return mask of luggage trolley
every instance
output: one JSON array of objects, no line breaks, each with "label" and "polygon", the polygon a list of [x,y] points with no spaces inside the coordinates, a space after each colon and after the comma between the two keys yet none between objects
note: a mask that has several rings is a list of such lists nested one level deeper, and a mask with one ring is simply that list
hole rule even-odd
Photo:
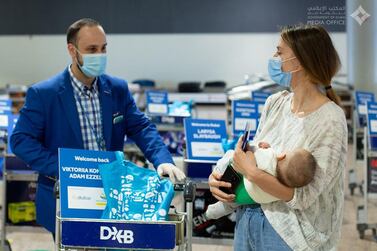
[{"label": "luggage trolley", "polygon": [[364,128],[364,174],[363,191],[364,189],[363,198],[363,204],[358,206],[357,211],[357,229],[359,233],[359,236],[362,240],[365,236],[365,230],[372,230],[372,234],[375,241],[377,241],[377,223],[369,223],[368,216],[368,199],[377,199],[377,127],[377,103],[371,102],[367,102],[367,127]]},{"label": "luggage trolley", "polygon": [[7,208],[6,197],[6,185],[7,181],[6,160],[6,154],[4,153],[2,157],[3,157],[3,170],[2,189],[2,195],[1,193],[2,200],[1,217],[1,221],[0,226],[1,224],[0,231],[0,249],[6,251],[11,251],[11,247],[9,242],[6,238],[6,212]]},{"label": "luggage trolley", "polygon": [[[9,241],[6,237],[7,214],[5,210],[8,210],[7,199],[7,183],[10,181],[15,181],[36,182],[38,178],[38,173],[32,170],[20,159],[11,153],[7,153],[8,144],[5,145],[5,150],[0,154],[3,159],[2,167],[3,167],[2,189],[1,197],[2,209],[1,207],[0,232],[0,250],[7,251],[11,251],[12,249]],[[0,136],[0,138],[4,140],[7,143],[7,134]],[[35,212],[29,212],[29,216],[32,218],[35,217]]]},{"label": "luggage trolley", "polygon": [[[100,248],[106,250],[117,249],[138,250],[136,249],[161,250],[172,250],[177,246],[178,250],[182,250],[192,251],[192,222],[193,202],[195,198],[196,185],[191,181],[187,181],[183,184],[177,184],[173,187],[175,191],[183,191],[183,196],[186,203],[186,212],[177,212],[173,214],[169,214],[169,219],[165,221],[145,222],[147,221],[126,221],[116,220],[61,218],[60,213],[59,182],[58,180],[55,185],[55,192],[57,200],[56,215],[55,246],[55,250],[65,250],[81,248],[85,250]],[[186,226],[186,238],[185,235],[185,224]]]},{"label": "luggage trolley", "polygon": [[359,163],[364,161],[364,147],[366,144],[364,140],[364,129],[367,125],[366,116],[367,111],[366,106],[366,102],[374,102],[375,98],[373,92],[359,91],[355,91],[354,100],[353,125],[353,154],[354,152],[353,161],[353,168],[350,169],[349,172],[348,186],[350,190],[350,194],[354,196],[355,189],[359,190],[361,195],[364,195],[364,182],[363,180],[359,182],[358,181],[356,169],[360,164]]}]

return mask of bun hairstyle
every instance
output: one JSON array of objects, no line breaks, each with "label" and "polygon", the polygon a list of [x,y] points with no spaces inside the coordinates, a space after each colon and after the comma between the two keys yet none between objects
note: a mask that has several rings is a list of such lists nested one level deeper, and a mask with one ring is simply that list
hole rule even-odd
[{"label": "bun hairstyle", "polygon": [[294,26],[284,27],[281,32],[281,36],[284,42],[290,47],[303,68],[312,82],[325,88],[327,97],[340,106],[340,99],[331,86],[331,80],[338,71],[341,65],[341,63],[337,52],[327,31],[323,27],[314,25],[300,25]]}]

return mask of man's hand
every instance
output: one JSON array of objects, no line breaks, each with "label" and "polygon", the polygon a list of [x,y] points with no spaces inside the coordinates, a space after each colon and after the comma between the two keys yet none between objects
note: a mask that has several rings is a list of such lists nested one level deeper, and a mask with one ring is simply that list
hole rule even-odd
[{"label": "man's hand", "polygon": [[170,180],[174,183],[177,181],[182,181],[186,178],[185,174],[174,165],[170,163],[162,163],[157,167],[157,171],[158,173],[161,177],[164,175],[168,175]]}]

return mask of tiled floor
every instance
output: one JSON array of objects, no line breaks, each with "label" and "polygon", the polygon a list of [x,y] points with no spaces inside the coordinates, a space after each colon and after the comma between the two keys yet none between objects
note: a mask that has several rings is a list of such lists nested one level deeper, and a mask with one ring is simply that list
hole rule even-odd
[{"label": "tiled floor", "polygon": [[[345,202],[345,207],[342,231],[342,237],[339,245],[338,250],[343,251],[368,251],[377,250],[377,242],[373,241],[371,236],[371,232],[366,232],[366,236],[364,240],[359,239],[358,233],[356,229],[356,206],[362,203],[362,197],[358,192],[354,196],[350,196],[347,184],[347,178],[346,176],[345,189],[346,193]],[[13,251],[49,250],[53,250],[54,248],[51,235],[39,228],[38,229],[27,227],[19,228],[21,227],[7,227],[7,236],[11,243]],[[193,246],[193,250],[220,251],[226,251],[234,249],[229,246],[199,245],[195,244]],[[369,216],[370,222],[377,223],[377,200],[371,200],[369,204]],[[349,159],[348,163],[352,163],[351,158],[352,154],[350,146]],[[360,167],[356,169],[361,177]]]}]

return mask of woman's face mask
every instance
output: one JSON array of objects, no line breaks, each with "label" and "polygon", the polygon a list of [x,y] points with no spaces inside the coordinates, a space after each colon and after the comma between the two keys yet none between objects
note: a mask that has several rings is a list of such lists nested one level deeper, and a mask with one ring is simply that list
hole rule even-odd
[{"label": "woman's face mask", "polygon": [[269,60],[268,67],[268,71],[271,79],[278,84],[284,87],[290,87],[291,83],[292,75],[292,73],[299,71],[300,69],[288,72],[283,72],[282,69],[282,65],[283,63],[291,60],[296,58],[297,57],[292,57],[282,61],[279,57],[274,57],[270,59]]},{"label": "woman's face mask", "polygon": [[84,54],[80,53],[78,49],[76,47],[76,51],[82,56],[83,65],[81,66],[78,61],[77,64],[81,71],[88,77],[97,77],[105,73],[107,61],[107,57],[106,53],[88,54]]}]

